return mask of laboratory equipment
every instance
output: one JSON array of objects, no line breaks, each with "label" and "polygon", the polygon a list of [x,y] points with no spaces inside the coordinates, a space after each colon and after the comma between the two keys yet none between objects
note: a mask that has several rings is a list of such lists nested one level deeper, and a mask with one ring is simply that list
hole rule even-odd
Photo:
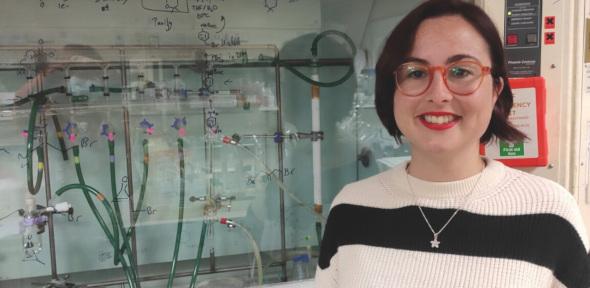
[{"label": "laboratory equipment", "polygon": [[[22,81],[30,88],[24,97],[15,94],[13,101],[2,106],[3,121],[26,140],[22,168],[24,175],[15,177],[28,185],[20,228],[23,259],[34,259],[42,265],[49,259],[50,265],[43,271],[27,272],[28,279],[52,275],[42,283],[94,283],[101,286],[124,283],[130,287],[141,287],[144,281],[167,280],[166,287],[184,286],[184,280],[190,279],[188,286],[195,288],[206,266],[209,274],[248,271],[240,276],[244,283],[263,285],[265,272],[279,276],[273,281],[288,280],[287,265],[290,259],[285,226],[261,226],[271,214],[280,215],[287,209],[293,213],[313,215],[316,225],[305,228],[314,231],[318,243],[324,218],[316,200],[314,209],[313,194],[294,191],[284,183],[283,155],[284,145],[310,145],[306,140],[319,140],[320,128],[314,126],[311,133],[282,131],[279,83],[281,66],[296,67],[303,64],[281,63],[276,47],[266,45],[229,48],[176,46],[159,48],[139,47],[78,48],[74,51],[54,47],[55,58],[44,65],[48,72],[28,71]],[[42,215],[33,209],[39,201],[63,200],[73,204],[66,219]],[[225,88],[215,75],[234,78],[244,77],[264,86]],[[244,233],[232,233],[214,224],[217,220],[231,228],[239,228]],[[83,271],[101,271],[109,276],[99,280]],[[275,243],[265,243],[260,234],[274,234]],[[22,144],[2,143],[8,149],[18,152]],[[96,59],[72,58],[70,54],[97,55]],[[82,263],[66,255],[84,255]],[[16,48],[6,48],[0,55],[15,53]],[[90,235],[86,241],[68,235]],[[315,59],[316,70],[322,66],[322,59]],[[253,259],[236,266],[240,258]],[[52,233],[43,233],[42,227],[48,227]],[[18,279],[9,276],[7,285]],[[206,246],[210,255],[202,257]],[[279,198],[275,205],[266,202]],[[274,82],[275,88],[264,87]],[[38,191],[46,191],[42,199]],[[26,260],[26,268],[34,262]],[[53,210],[64,212],[62,207]]]},{"label": "laboratory equipment", "polygon": [[[8,197],[0,206],[0,243],[7,248],[0,251],[0,287],[128,286],[133,287],[218,287],[223,283],[247,287],[292,280],[292,258],[304,251],[313,267],[329,203],[343,185],[360,178],[355,139],[342,142],[333,124],[351,107],[354,83],[352,59],[359,36],[350,31],[338,32],[322,25],[319,1],[275,1],[266,11],[254,12],[238,1],[208,1],[190,4],[186,1],[161,1],[76,3],[59,0],[45,0],[30,4],[7,3],[15,12],[2,19],[2,23],[54,23],[43,28],[20,31],[7,29],[0,51],[0,192]],[[74,208],[67,213],[36,216],[35,211],[59,202],[67,202]],[[288,54],[291,39],[304,47]],[[280,31],[291,30],[277,38],[264,31]],[[308,27],[294,29],[281,26],[285,23],[298,28],[300,23],[310,23]],[[148,17],[152,30],[145,28],[143,16]],[[253,23],[257,29],[237,31]],[[369,161],[368,168],[375,168],[378,162]]]}]

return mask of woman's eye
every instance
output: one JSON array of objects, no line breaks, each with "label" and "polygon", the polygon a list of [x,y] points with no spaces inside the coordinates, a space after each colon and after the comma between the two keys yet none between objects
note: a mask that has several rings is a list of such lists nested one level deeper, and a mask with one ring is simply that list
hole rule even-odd
[{"label": "woman's eye", "polygon": [[414,79],[420,79],[426,77],[427,77],[427,73],[425,71],[417,69],[408,69],[407,74],[407,78]]},{"label": "woman's eye", "polygon": [[449,68],[448,73],[449,77],[458,78],[465,78],[470,77],[475,74],[471,71],[473,70],[466,67],[456,66]]}]

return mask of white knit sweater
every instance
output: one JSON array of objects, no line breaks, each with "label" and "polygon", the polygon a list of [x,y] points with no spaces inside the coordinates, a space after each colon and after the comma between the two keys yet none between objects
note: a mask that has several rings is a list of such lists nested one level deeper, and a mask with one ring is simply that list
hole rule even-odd
[{"label": "white knit sweater", "polygon": [[[590,267],[589,244],[577,205],[571,194],[554,182],[507,167],[497,161],[486,159],[487,164],[478,182],[479,174],[462,180],[450,182],[426,182],[406,174],[405,163],[375,176],[346,186],[337,196],[333,202],[322,242],[316,277],[316,287],[501,287],[528,288],[559,287],[590,288]],[[467,198],[467,203],[439,236],[439,248],[432,248],[433,235],[416,205],[420,204],[434,230],[438,231],[457,208],[462,206]],[[412,188],[408,190],[408,180]]]}]

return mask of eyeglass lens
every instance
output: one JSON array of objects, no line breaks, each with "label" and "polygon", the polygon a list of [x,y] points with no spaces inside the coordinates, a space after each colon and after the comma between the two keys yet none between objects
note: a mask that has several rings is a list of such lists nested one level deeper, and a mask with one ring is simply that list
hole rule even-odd
[{"label": "eyeglass lens", "polygon": [[433,67],[419,63],[413,63],[411,62],[403,64],[395,71],[396,82],[402,93],[411,96],[416,96],[420,95],[426,91],[430,85],[434,76],[435,70],[442,70],[444,74],[444,80],[448,89],[452,92],[463,95],[470,94],[479,88],[483,74],[483,69],[481,65],[475,62],[467,61],[452,63],[445,67]]}]

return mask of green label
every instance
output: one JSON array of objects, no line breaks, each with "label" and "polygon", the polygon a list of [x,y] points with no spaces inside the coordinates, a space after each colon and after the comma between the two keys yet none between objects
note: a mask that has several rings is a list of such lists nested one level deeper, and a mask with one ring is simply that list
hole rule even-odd
[{"label": "green label", "polygon": [[510,143],[502,141],[500,141],[500,156],[524,156],[524,143],[520,142],[521,143]]}]

